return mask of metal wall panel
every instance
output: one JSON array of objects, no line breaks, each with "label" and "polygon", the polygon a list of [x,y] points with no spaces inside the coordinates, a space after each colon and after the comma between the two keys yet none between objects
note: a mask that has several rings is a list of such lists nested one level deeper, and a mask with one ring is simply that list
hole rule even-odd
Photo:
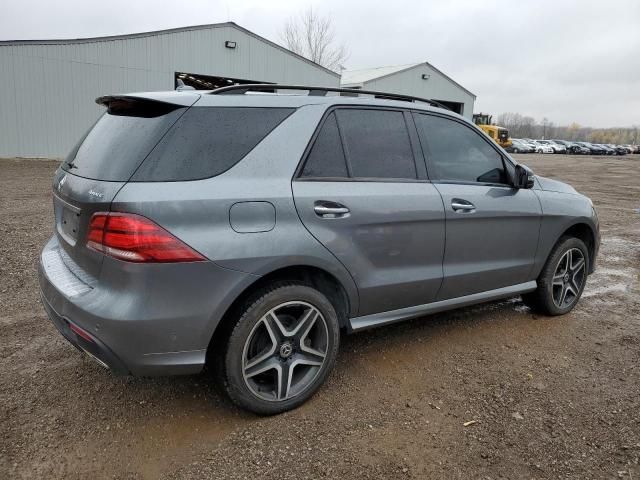
[{"label": "metal wall panel", "polygon": [[[339,86],[339,76],[300,58],[233,24],[215,25],[129,36],[61,42],[0,42],[0,157],[39,157],[62,158],[104,110],[93,102],[99,95],[140,91],[170,90],[174,88],[174,75],[176,71],[280,83]],[[237,49],[224,48],[225,40],[237,41]]]},{"label": "metal wall panel", "polygon": [[[471,120],[475,98],[469,93],[438,71],[426,65],[421,65],[410,69],[366,82],[362,85],[364,89],[384,91],[438,100],[464,103],[463,115]],[[421,79],[423,74],[428,75],[428,80]]]}]

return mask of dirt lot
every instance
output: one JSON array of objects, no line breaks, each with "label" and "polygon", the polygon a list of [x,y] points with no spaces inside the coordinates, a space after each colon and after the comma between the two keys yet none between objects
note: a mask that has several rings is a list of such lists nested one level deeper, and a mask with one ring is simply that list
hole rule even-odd
[{"label": "dirt lot", "polygon": [[50,181],[56,162],[0,160],[0,438],[0,478],[166,478],[170,479],[235,478],[295,479],[310,478],[640,478],[640,214],[634,210],[640,208],[640,155],[615,158],[529,155],[520,158],[538,173],[567,181],[594,200],[601,219],[603,241],[596,274],[590,277],[583,299],[572,313],[559,319],[535,316],[517,299],[447,313],[344,338],[336,370],[318,394],[299,410],[275,417],[259,418],[237,410],[211,386],[207,375],[175,378],[117,378],[97,366],[64,341],[47,319],[39,302],[35,268],[37,253],[52,231]]}]

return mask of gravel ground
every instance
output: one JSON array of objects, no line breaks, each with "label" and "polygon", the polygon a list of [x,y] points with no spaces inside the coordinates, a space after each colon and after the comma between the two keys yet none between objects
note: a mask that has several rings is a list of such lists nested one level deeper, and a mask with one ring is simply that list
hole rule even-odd
[{"label": "gravel ground", "polygon": [[38,252],[52,231],[50,180],[58,163],[49,161],[0,160],[0,397],[0,478],[57,478],[188,479],[253,478],[276,479],[331,478],[617,478],[640,479],[640,213],[640,155],[617,158],[528,155],[520,158],[538,173],[570,182],[593,199],[601,219],[603,241],[596,274],[590,277],[583,299],[572,313],[556,319],[533,315],[518,298],[433,316],[344,338],[335,372],[319,393],[299,410],[264,419],[239,411],[217,392],[206,375],[155,379],[115,377],[91,362],[60,337],[39,304],[35,265]]}]

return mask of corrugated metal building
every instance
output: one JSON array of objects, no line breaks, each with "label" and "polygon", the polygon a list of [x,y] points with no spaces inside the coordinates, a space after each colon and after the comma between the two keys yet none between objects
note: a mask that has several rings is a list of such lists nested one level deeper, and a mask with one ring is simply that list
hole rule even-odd
[{"label": "corrugated metal building", "polygon": [[178,77],[196,86],[220,86],[231,79],[243,83],[250,81],[327,86],[339,86],[340,76],[233,23],[223,23],[128,35],[71,40],[0,41],[0,157],[64,157],[87,128],[97,119],[104,109],[93,102],[95,98],[103,94],[174,89]]},{"label": "corrugated metal building", "polygon": [[381,67],[359,70],[346,71],[342,72],[341,87],[356,88],[402,94],[425,98],[432,99],[444,104],[452,110],[470,119],[472,118],[474,104],[476,96],[436,68],[427,62],[413,64]]}]

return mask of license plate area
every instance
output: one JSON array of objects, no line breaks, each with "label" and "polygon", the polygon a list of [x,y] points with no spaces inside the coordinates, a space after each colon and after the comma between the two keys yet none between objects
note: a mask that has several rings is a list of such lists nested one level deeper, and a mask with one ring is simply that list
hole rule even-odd
[{"label": "license plate area", "polygon": [[61,226],[64,233],[70,237],[75,241],[78,236],[79,220],[80,214],[73,211],[66,207],[63,207],[62,211],[61,220]]},{"label": "license plate area", "polygon": [[63,200],[56,196],[55,195],[56,225],[58,232],[63,238],[68,243],[73,246],[76,243],[79,233],[81,209],[69,204]]}]

